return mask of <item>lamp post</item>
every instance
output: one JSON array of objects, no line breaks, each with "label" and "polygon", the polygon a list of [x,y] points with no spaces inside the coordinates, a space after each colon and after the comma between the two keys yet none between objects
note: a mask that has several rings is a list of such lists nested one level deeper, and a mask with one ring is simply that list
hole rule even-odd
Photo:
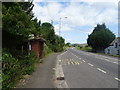
[{"label": "lamp post", "polygon": [[[59,49],[60,47],[60,41],[61,29],[62,21],[61,23],[62,19],[60,16],[59,23]],[[63,17],[66,18],[68,17]]]},{"label": "lamp post", "polygon": [[[59,37],[61,33],[61,27],[62,23],[61,22],[62,18],[60,16],[59,23]],[[63,18],[67,18],[69,17],[65,17]]]}]

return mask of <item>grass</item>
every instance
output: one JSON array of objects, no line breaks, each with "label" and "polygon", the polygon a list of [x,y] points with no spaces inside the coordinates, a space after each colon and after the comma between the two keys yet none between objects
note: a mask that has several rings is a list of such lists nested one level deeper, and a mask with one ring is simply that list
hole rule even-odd
[{"label": "grass", "polygon": [[84,51],[88,51],[88,52],[92,51],[92,48],[88,46],[86,47],[76,47],[76,49]]}]

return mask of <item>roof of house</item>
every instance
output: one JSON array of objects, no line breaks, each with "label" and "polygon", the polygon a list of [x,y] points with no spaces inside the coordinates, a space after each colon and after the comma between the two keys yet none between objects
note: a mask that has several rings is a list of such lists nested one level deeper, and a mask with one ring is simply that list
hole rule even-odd
[{"label": "roof of house", "polygon": [[113,45],[117,39],[119,44],[120,42],[120,37],[117,37],[117,38],[113,40],[110,44],[111,45]]}]

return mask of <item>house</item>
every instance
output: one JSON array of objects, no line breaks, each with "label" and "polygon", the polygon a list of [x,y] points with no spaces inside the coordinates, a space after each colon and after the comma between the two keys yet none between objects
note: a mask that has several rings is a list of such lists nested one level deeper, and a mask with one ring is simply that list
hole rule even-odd
[{"label": "house", "polygon": [[118,37],[114,40],[113,41],[110,45],[110,46],[105,49],[105,54],[120,55],[120,37]]},{"label": "house", "polygon": [[42,37],[36,36],[37,37],[30,38],[29,41],[29,50],[34,52],[38,59],[39,58],[40,58],[44,56],[44,45],[45,41]]}]

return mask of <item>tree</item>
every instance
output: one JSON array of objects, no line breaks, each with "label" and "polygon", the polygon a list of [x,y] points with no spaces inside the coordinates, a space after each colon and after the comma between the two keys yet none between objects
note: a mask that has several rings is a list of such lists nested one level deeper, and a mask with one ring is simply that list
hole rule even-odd
[{"label": "tree", "polygon": [[17,45],[27,40],[28,39],[30,34],[35,31],[35,29],[33,21],[31,20],[31,16],[25,12],[26,11],[22,9],[21,5],[17,2],[5,2],[1,5],[3,5],[2,8],[3,6],[2,11],[3,11],[2,13],[3,31],[2,29],[3,37],[2,35],[3,39],[3,48],[15,48],[16,46]]},{"label": "tree", "polygon": [[45,22],[47,23],[43,23],[41,26],[41,31],[40,32],[45,39],[46,39],[48,43],[55,44],[55,37],[54,26],[53,28],[52,24]]},{"label": "tree", "polygon": [[106,27],[105,23],[101,24],[103,25],[97,24],[97,25],[94,29],[92,33],[89,35],[88,36],[87,42],[89,46],[90,46],[95,50],[102,50],[109,46],[110,43],[115,39],[115,35],[107,28]]},{"label": "tree", "polygon": [[69,41],[67,44],[66,42],[66,46],[70,46],[70,45]]},{"label": "tree", "polygon": [[46,39],[46,43],[49,47],[50,49],[51,47],[52,51],[59,52],[57,51],[62,51],[63,50],[64,42],[65,40],[61,37],[57,35],[55,35],[55,33],[54,28],[52,24],[45,22],[47,23],[43,23],[41,26],[41,28],[40,32],[42,36]]}]

